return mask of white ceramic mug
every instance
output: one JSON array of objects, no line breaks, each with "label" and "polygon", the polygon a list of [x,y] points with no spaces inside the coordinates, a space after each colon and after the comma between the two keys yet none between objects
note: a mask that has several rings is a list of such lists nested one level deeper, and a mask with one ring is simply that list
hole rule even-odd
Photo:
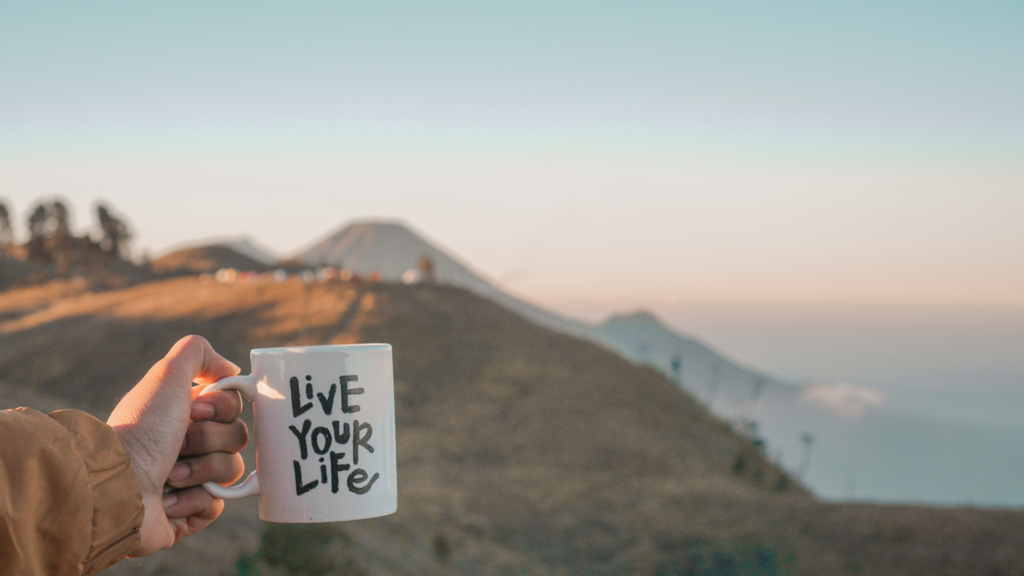
[{"label": "white ceramic mug", "polygon": [[389,344],[359,344],[257,349],[251,351],[252,374],[222,379],[205,389],[203,394],[219,390],[238,390],[253,403],[255,419],[256,469],[242,484],[228,488],[212,482],[203,485],[216,498],[235,499],[258,495],[260,519],[273,522],[298,523],[347,521],[393,514],[397,509],[397,492],[392,349]]}]

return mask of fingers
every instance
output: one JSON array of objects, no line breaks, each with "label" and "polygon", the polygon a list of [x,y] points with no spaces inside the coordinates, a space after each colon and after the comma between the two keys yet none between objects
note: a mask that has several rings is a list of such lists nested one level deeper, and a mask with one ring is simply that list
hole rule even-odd
[{"label": "fingers", "polygon": [[223,508],[223,500],[215,498],[200,486],[196,486],[173,492],[163,497],[164,510],[168,519],[185,518],[189,516],[197,516],[212,521],[218,516]]},{"label": "fingers", "polygon": [[224,506],[223,500],[213,497],[200,486],[174,492],[165,496],[163,500],[164,510],[168,520],[174,532],[176,541],[185,536],[193,534],[203,529],[217,518],[223,510]]},{"label": "fingers", "polygon": [[240,455],[220,452],[191,458],[183,459],[177,462],[169,475],[167,483],[174,488],[186,488],[200,485],[206,482],[215,482],[221,484],[229,484],[239,479],[244,471],[244,463]]},{"label": "fingers", "polygon": [[230,423],[237,419],[242,409],[240,394],[235,391],[220,391],[207,394],[198,399],[197,397],[207,385],[199,385],[192,388],[192,395],[193,401],[191,407],[190,419],[194,421],[209,420],[225,423]]},{"label": "fingers", "polygon": [[178,456],[195,456],[218,452],[236,453],[246,446],[248,439],[248,431],[244,422],[237,419],[229,423],[225,423],[208,420],[189,423],[182,445]]},{"label": "fingers", "polygon": [[166,369],[189,382],[212,383],[219,379],[236,375],[240,372],[239,368],[216,352],[205,338],[199,336],[192,335],[184,337],[176,343],[161,362],[166,365]]}]

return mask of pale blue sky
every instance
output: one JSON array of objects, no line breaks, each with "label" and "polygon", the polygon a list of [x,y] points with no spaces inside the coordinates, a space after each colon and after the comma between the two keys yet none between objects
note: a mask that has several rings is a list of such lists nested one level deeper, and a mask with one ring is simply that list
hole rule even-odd
[{"label": "pale blue sky", "polygon": [[294,4],[255,2],[182,2],[170,4],[106,3],[6,4],[0,13],[0,49],[3,55],[5,115],[15,130],[118,130],[157,138],[155,131],[332,127],[465,128],[487,131],[572,129],[619,124],[746,133],[769,132],[875,136],[1018,135],[1024,124],[1024,80],[1020,71],[1024,9],[1019,2],[979,3],[540,2],[494,3],[466,2],[317,2]]},{"label": "pale blue sky", "polygon": [[1024,40],[1024,6],[1019,2],[940,3],[582,2],[387,2],[274,4],[261,2],[83,3],[4,3],[0,11],[0,195],[12,202],[21,222],[33,199],[58,193],[70,199],[84,227],[93,200],[104,197],[129,217],[138,232],[137,246],[154,254],[195,238],[245,233],[287,255],[353,218],[402,218],[491,277],[530,299],[594,318],[613,308],[664,307],[689,302],[976,305],[1024,306]]}]

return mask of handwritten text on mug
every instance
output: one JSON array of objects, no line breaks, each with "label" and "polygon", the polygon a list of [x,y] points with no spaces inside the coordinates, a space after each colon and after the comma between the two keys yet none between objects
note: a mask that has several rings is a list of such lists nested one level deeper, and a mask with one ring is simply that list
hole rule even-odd
[{"label": "handwritten text on mug", "polygon": [[[352,465],[359,465],[360,449],[373,453],[374,449],[369,443],[373,430],[370,423],[356,419],[351,424],[337,420],[331,421],[331,428],[320,426],[314,428],[310,419],[303,419],[300,426],[290,425],[289,429],[298,441],[301,461],[306,461],[310,450],[319,456],[320,479],[303,484],[302,465],[298,459],[293,461],[297,495],[301,495],[322,485],[326,486],[328,482],[328,468],[330,472],[332,493],[339,493],[339,473],[350,470]],[[334,409],[336,396],[340,395],[340,415],[360,412],[360,406],[353,404],[352,396],[364,394],[364,388],[350,388],[349,383],[358,382],[358,375],[344,375],[339,377],[339,384],[332,383],[326,395],[318,391],[315,396],[325,416],[331,416]],[[303,398],[299,377],[290,377],[290,388],[293,417],[297,419],[314,407],[312,377],[307,374]],[[359,495],[367,493],[380,475],[375,472],[371,478],[363,468],[357,468],[349,473],[346,482],[349,491]],[[341,463],[346,454],[339,449],[351,440],[352,464]]]}]

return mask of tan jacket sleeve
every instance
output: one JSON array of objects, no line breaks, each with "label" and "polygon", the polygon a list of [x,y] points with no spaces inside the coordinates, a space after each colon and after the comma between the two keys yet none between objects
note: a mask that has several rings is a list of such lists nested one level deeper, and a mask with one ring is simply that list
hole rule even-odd
[{"label": "tan jacket sleeve", "polygon": [[64,410],[45,415],[32,409],[0,410],[0,575],[74,576],[95,574],[123,558],[139,544],[144,511],[140,491],[129,460],[116,434],[106,424],[83,412]]}]

